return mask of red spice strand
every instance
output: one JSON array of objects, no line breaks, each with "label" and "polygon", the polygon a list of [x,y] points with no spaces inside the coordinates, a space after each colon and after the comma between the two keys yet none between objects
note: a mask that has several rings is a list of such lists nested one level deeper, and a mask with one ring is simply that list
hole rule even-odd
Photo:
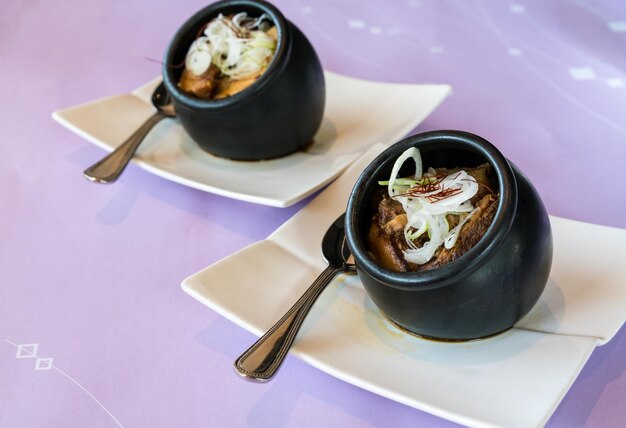
[{"label": "red spice strand", "polygon": [[[152,58],[144,56],[144,60],[162,65],[164,64],[162,61]],[[174,68],[175,69],[183,67],[185,63],[185,61],[181,62],[183,63],[173,65],[169,65],[166,67],[170,68]]]},{"label": "red spice strand", "polygon": [[145,56],[144,55],[143,59],[148,61],[151,62],[156,63],[162,65],[163,65],[163,62],[159,60]]},{"label": "red spice strand", "polygon": [[446,189],[442,189],[441,192],[432,195],[426,196],[426,199],[431,203],[437,202],[448,198],[458,194],[462,192],[462,189],[458,188],[456,189],[452,189],[448,188]]},{"label": "red spice strand", "polygon": [[[446,188],[442,185],[442,181],[448,176],[444,174],[423,177],[428,179],[426,183],[419,183],[408,189],[409,190],[405,193],[394,196],[405,196],[418,197],[423,196],[430,202],[431,203],[437,202],[454,196],[462,192],[462,189],[458,188],[454,189]],[[476,179],[463,179],[463,181],[473,181],[480,185]],[[453,178],[453,180],[457,178],[461,174],[458,172]],[[427,196],[424,196],[426,193],[433,193]],[[493,193],[488,187],[486,188]]]},{"label": "red spice strand", "polygon": [[448,176],[444,174],[435,175],[426,177],[421,177],[427,179],[424,183],[418,183],[408,190],[409,194],[414,194],[414,196],[419,193],[430,193],[441,189],[441,182]]}]

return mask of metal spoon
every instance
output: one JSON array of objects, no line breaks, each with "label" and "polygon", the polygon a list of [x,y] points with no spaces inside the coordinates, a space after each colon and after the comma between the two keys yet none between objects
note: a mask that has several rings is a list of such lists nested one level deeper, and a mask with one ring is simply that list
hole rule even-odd
[{"label": "metal spoon", "polygon": [[342,214],[329,228],[322,241],[322,252],[329,265],[285,315],[264,335],[235,361],[234,366],[235,370],[246,379],[257,381],[267,381],[271,379],[284,360],[306,316],[316,300],[324,289],[338,273],[355,273],[356,269],[354,264],[348,262],[350,252],[345,242],[344,221],[345,214]]},{"label": "metal spoon", "polygon": [[108,155],[84,171],[84,175],[88,180],[100,183],[111,183],[117,180],[126,167],[136,151],[140,144],[151,129],[161,120],[168,117],[176,117],[171,99],[162,81],[152,94],[152,103],[155,109],[155,113],[138,129],[124,142]]}]

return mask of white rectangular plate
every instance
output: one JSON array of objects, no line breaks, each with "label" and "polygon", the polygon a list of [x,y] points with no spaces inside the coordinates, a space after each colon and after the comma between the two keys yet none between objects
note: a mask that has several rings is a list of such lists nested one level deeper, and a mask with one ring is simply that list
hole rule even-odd
[{"label": "white rectangular plate", "polygon": [[[545,424],[577,376],[595,347],[611,339],[626,318],[626,266],[620,258],[626,243],[626,231],[551,217],[555,243],[554,260],[549,283],[538,304],[516,327],[501,335],[482,341],[452,344],[427,341],[403,333],[386,321],[364,291],[357,276],[340,276],[325,290],[307,319],[291,352],[306,362],[336,377],[380,395],[465,425],[476,426],[538,427]],[[232,321],[259,336],[286,312],[325,266],[320,253],[321,239],[328,226],[344,211],[348,195],[359,173],[385,146],[377,145],[364,154],[332,185],[267,239],[248,247],[185,279],[181,285],[187,293]]]},{"label": "white rectangular plate", "polygon": [[[199,148],[186,133],[176,119],[163,120],[145,139],[133,160],[139,166],[159,176],[187,186],[228,197],[271,206],[285,207],[293,204],[319,189],[342,173],[359,155],[376,143],[390,144],[400,139],[425,119],[451,92],[451,86],[438,84],[419,85],[372,82],[325,72],[326,84],[326,104],[323,122],[314,139],[314,144],[306,150],[279,159],[257,162],[238,162],[212,156]],[[107,151],[111,151],[120,144],[152,114],[150,99],[152,91],[160,81],[160,77],[129,94],[108,97],[85,104],[54,112],[52,117],[64,126]]]}]

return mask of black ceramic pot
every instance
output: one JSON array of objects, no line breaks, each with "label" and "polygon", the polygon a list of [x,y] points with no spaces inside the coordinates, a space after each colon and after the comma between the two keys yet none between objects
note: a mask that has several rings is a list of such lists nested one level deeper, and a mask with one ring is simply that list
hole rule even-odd
[{"label": "black ceramic pot", "polygon": [[[366,168],[357,181],[349,198],[346,219],[347,242],[355,258],[358,273],[367,292],[376,305],[390,320],[410,332],[431,338],[447,340],[468,340],[487,337],[509,329],[535,306],[547,282],[552,260],[552,239],[549,218],[537,192],[527,178],[490,143],[478,136],[461,131],[434,131],[408,137],[387,149]],[[487,162],[493,166],[500,196],[497,212],[491,225],[477,244],[461,257],[439,268],[423,272],[396,272],[380,267],[368,253],[366,237],[376,208],[372,203],[373,193],[380,188],[378,180],[388,180],[395,160],[409,147],[416,147],[420,149],[425,169],[429,167],[471,167]],[[410,174],[410,162],[406,162],[400,176]]]},{"label": "black ceramic pot", "polygon": [[[188,134],[205,150],[218,156],[241,160],[256,160],[274,158],[295,152],[311,142],[322,121],[325,101],[325,84],[322,67],[312,46],[300,30],[284,18],[280,11],[269,3],[259,0],[226,0],[214,3],[201,10],[182,25],[170,43],[165,54],[163,73],[164,83],[172,97],[177,115]],[[202,27],[220,13],[227,15],[245,11],[254,18],[266,13],[277,28],[278,40],[275,54],[268,68],[254,84],[233,96],[218,100],[202,100],[189,95],[180,90],[177,85],[188,49]]]}]

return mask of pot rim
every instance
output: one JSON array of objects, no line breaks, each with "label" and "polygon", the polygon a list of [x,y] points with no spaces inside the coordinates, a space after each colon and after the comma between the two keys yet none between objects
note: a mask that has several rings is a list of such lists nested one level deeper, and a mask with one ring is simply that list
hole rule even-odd
[{"label": "pot rim", "polygon": [[[223,0],[211,4],[197,12],[181,25],[168,45],[164,55],[162,70],[163,80],[167,90],[175,101],[189,108],[199,110],[227,110],[250,101],[264,91],[278,76],[288,62],[282,59],[289,57],[291,46],[291,31],[284,16],[275,6],[263,0]],[[238,93],[219,100],[207,100],[196,98],[180,90],[174,76],[174,69],[170,65],[175,55],[181,48],[181,42],[188,35],[189,31],[201,23],[207,22],[225,9],[232,9],[238,7],[256,9],[260,14],[264,13],[268,15],[277,29],[278,36],[276,49],[271,61],[264,73],[251,85]]]},{"label": "pot rim", "polygon": [[[503,243],[513,222],[517,206],[517,183],[512,169],[508,161],[496,147],[482,137],[464,131],[450,130],[440,130],[427,132],[410,136],[389,147],[374,159],[359,176],[349,197],[346,214],[346,240],[355,259],[358,269],[363,271],[384,285],[394,288],[414,291],[427,290],[443,287],[453,283],[465,276],[470,275],[487,262]],[[362,235],[358,232],[359,214],[367,201],[364,200],[365,190],[374,183],[380,170],[395,162],[399,155],[410,147],[425,147],[445,141],[461,148],[465,148],[484,157],[492,166],[496,175],[500,191],[498,206],[493,221],[479,242],[459,258],[441,267],[423,272],[398,272],[383,268],[369,256]]]}]

